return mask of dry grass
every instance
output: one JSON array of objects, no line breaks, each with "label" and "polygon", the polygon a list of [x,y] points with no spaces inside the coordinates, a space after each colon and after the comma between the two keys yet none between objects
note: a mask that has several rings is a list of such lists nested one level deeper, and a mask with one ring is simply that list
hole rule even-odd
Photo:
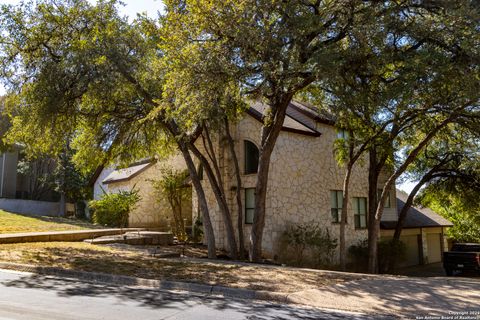
[{"label": "dry grass", "polygon": [[0,210],[0,233],[14,233],[37,232],[53,231],[76,230],[95,228],[101,227],[89,223],[74,219],[70,219],[58,217],[39,216],[37,217],[27,216],[19,214],[6,212],[7,211]]},{"label": "dry grass", "polygon": [[100,272],[154,279],[166,279],[227,286],[231,287],[280,292],[293,292],[320,287],[326,285],[347,281],[344,277],[319,272],[315,272],[278,267],[273,268],[255,265],[241,265],[230,263],[217,263],[206,261],[192,261],[184,258],[172,259],[162,259],[153,257],[135,250],[122,249],[106,246],[100,246],[76,242],[53,242],[47,243],[10,244],[0,245],[0,260],[4,261],[43,266],[52,266],[85,271]]}]

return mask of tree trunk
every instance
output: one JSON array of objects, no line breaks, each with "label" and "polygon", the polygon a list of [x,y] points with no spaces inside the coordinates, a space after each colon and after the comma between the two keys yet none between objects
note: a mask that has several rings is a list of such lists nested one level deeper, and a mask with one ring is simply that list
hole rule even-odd
[{"label": "tree trunk", "polygon": [[231,217],[230,211],[227,204],[226,199],[221,187],[218,183],[218,180],[215,175],[208,160],[205,157],[193,144],[189,144],[189,148],[202,164],[204,169],[207,174],[210,183],[221,212],[225,227],[230,256],[234,259],[238,259],[238,255],[235,234]]},{"label": "tree trunk", "polygon": [[342,207],[340,225],[339,245],[340,263],[340,267],[342,271],[346,271],[346,246],[345,231],[347,222],[348,212],[348,206],[349,186],[350,178],[353,165],[350,162],[347,166],[346,173],[344,179],[343,186],[343,190]]},{"label": "tree trunk", "polygon": [[65,217],[66,205],[66,201],[65,192],[61,191],[60,194],[60,200],[59,204],[60,208],[59,209],[59,216],[64,217]]},{"label": "tree trunk", "polygon": [[237,224],[239,244],[239,259],[245,259],[245,246],[243,226],[244,221],[243,218],[243,208],[241,196],[241,187],[242,185],[240,169],[235,149],[234,142],[230,132],[229,123],[227,118],[225,118],[225,129],[227,140],[228,145],[234,166],[235,175],[236,183],[236,192],[237,214]]},{"label": "tree trunk", "polygon": [[214,233],[212,225],[210,218],[208,206],[203,188],[193,161],[191,156],[186,145],[182,142],[178,142],[179,148],[184,158],[191,177],[192,183],[195,189],[197,196],[200,209],[202,216],[205,237],[206,239],[208,251],[208,258],[212,259],[216,259],[216,249]]},{"label": "tree trunk", "polygon": [[262,259],[262,248],[263,232],[265,223],[266,205],[266,197],[271,156],[277,139],[283,126],[287,108],[294,94],[289,94],[275,105],[271,108],[274,120],[266,121],[262,127],[261,146],[259,152],[259,160],[256,187],[255,200],[255,208],[253,222],[250,239],[250,248],[249,253],[251,261],[258,262]]},{"label": "tree trunk", "polygon": [[434,173],[439,169],[440,165],[438,165],[429,170],[415,186],[410,193],[403,207],[398,216],[398,220],[396,226],[393,238],[394,243],[395,242],[400,240],[401,233],[407,214],[413,203],[415,197],[423,185],[435,177]]},{"label": "tree trunk", "polygon": [[368,199],[368,253],[368,271],[371,273],[377,273],[377,246],[378,232],[377,225],[375,220],[375,216],[377,200],[377,189],[379,173],[378,170],[377,156],[377,152],[373,147],[369,152],[369,171],[368,182],[369,186]]}]

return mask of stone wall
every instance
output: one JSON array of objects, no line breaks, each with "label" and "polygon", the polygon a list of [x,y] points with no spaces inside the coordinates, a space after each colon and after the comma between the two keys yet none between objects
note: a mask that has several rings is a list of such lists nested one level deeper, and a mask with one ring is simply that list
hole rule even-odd
[{"label": "stone wall", "polygon": [[[60,202],[52,202],[31,200],[17,199],[12,199],[0,198],[0,209],[11,212],[34,216],[60,216]],[[70,203],[66,203],[66,213],[74,211],[74,205]]]},{"label": "stone wall", "polygon": [[[342,190],[342,186],[345,170],[339,167],[335,159],[333,146],[336,138],[336,131],[334,127],[327,125],[319,125],[318,130],[323,134],[319,137],[314,137],[282,131],[279,137],[272,156],[266,206],[267,212],[263,240],[263,250],[266,257],[273,257],[279,249],[280,237],[289,224],[301,224],[318,223],[329,230],[334,237],[338,238],[339,230],[339,224],[332,222],[330,206],[330,190]],[[347,247],[367,237],[366,229],[355,229],[352,202],[352,197],[368,197],[368,176],[366,160],[361,160],[355,168],[351,179],[348,223],[346,227],[346,235]],[[236,142],[236,150],[242,174],[244,171],[244,159],[243,140],[249,140],[259,146],[261,123],[247,115],[237,126],[232,127],[232,133]],[[217,143],[217,151],[219,155],[220,163],[225,176],[225,187],[233,217],[234,225],[236,225],[237,217],[235,198],[235,190],[236,186],[231,158],[226,149],[221,147],[221,141]],[[222,218],[218,209],[214,196],[209,187],[208,183],[204,183],[218,247],[226,249],[226,240]],[[255,188],[256,174],[251,175],[242,175],[242,194],[244,198],[244,188]],[[248,244],[251,225],[245,225],[245,240]]]}]

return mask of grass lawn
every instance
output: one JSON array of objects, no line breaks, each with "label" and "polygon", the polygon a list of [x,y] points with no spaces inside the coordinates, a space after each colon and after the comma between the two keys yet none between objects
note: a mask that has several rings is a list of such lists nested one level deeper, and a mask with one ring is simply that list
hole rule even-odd
[{"label": "grass lawn", "polygon": [[36,232],[54,231],[75,230],[87,229],[100,227],[80,220],[57,217],[39,216],[35,217],[12,213],[0,210],[0,233],[13,233]]},{"label": "grass lawn", "polygon": [[172,259],[162,259],[134,250],[122,249],[109,246],[101,246],[78,242],[51,242],[49,243],[36,243],[8,244],[0,245],[0,261],[23,263],[31,265],[60,267],[68,269],[126,275],[152,279],[163,279],[184,281],[241,288],[279,292],[293,292],[310,289],[341,282],[348,281],[348,277],[326,273],[309,271],[278,267],[273,268],[264,266],[252,265],[239,265],[231,263],[217,263],[206,261],[192,261],[184,258]]}]

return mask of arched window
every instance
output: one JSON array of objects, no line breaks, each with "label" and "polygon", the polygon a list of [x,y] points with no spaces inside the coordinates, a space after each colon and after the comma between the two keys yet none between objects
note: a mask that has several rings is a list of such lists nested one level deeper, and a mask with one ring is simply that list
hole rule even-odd
[{"label": "arched window", "polygon": [[244,148],[245,170],[245,174],[252,174],[257,173],[258,168],[259,152],[257,146],[253,143],[245,139],[244,144]]}]

